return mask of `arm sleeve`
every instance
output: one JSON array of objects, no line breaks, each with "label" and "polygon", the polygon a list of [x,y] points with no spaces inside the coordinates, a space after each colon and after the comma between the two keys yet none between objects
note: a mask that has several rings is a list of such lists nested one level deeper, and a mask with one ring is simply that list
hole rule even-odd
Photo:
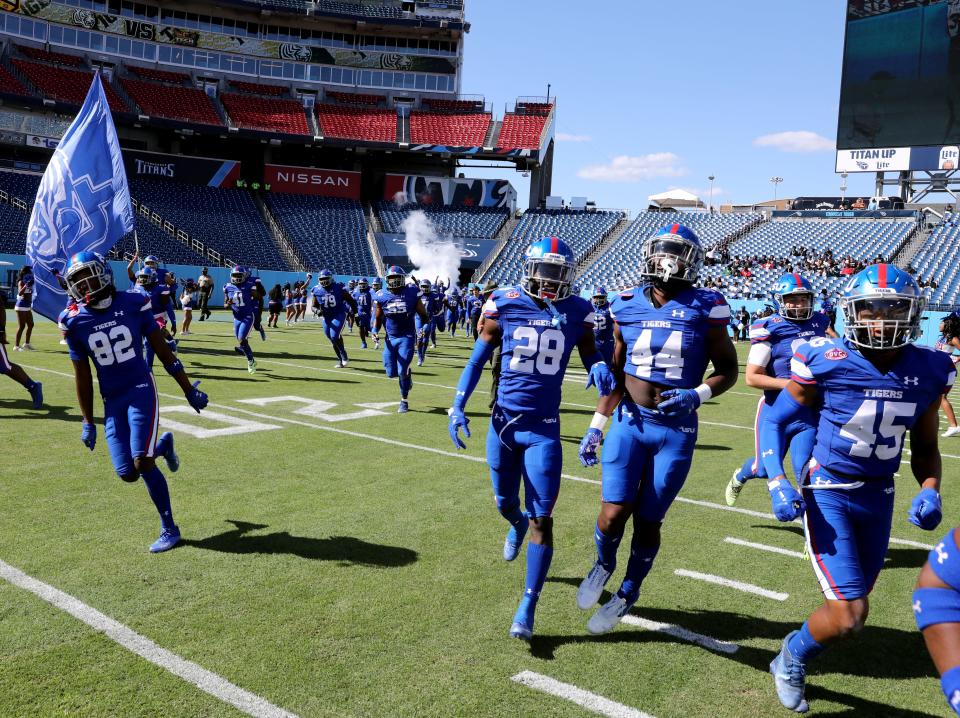
[{"label": "arm sleeve", "polygon": [[149,297],[144,297],[144,302],[141,307],[139,314],[139,325],[140,331],[143,337],[148,337],[152,332],[160,330],[152,312],[152,304]]},{"label": "arm sleeve", "polygon": [[787,425],[799,421],[814,424],[815,416],[811,409],[798,403],[787,390],[782,390],[773,406],[766,410],[763,420],[760,425],[759,443],[760,457],[770,479],[784,474],[783,459],[785,452],[785,429]]},{"label": "arm sleeve", "polygon": [[493,352],[494,346],[482,339],[478,339],[475,343],[473,351],[461,374],[456,390],[453,407],[462,410],[465,406],[475,388],[482,374],[483,368]]}]

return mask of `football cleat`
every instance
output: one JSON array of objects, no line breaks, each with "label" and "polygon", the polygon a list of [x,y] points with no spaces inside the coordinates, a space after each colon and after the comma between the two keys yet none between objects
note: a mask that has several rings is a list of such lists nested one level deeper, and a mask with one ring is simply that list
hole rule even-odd
[{"label": "football cleat", "polygon": [[599,562],[595,562],[587,576],[583,579],[578,588],[576,599],[578,608],[582,610],[588,610],[596,604],[600,598],[603,590],[611,575]]},{"label": "football cleat", "polygon": [[942,437],[946,438],[954,436],[960,434],[960,426],[954,426],[948,428],[942,435]]},{"label": "football cleat", "polygon": [[616,593],[610,600],[599,608],[588,621],[587,630],[590,634],[598,635],[607,633],[614,629],[624,615],[628,613],[634,603],[628,603],[626,599]]},{"label": "football cleat", "polygon": [[784,640],[781,651],[770,664],[770,672],[774,678],[776,692],[782,705],[790,710],[800,713],[808,712],[809,706],[804,696],[805,688],[805,666],[793,657],[788,648],[789,639],[799,631],[795,630],[788,634]]},{"label": "football cleat", "polygon": [[366,342],[364,341],[365,342],[361,342],[361,348],[363,349],[367,349],[368,347]]},{"label": "football cleat", "polygon": [[248,372],[253,375],[257,370],[257,362],[253,359],[248,359]]},{"label": "football cleat", "polygon": [[64,338],[59,341],[59,344],[63,345],[67,345],[68,343],[66,339]]},{"label": "football cleat", "polygon": [[23,347],[24,350],[29,351],[33,351],[34,349],[30,343],[25,343]]},{"label": "football cleat", "polygon": [[240,355],[245,355],[245,353],[242,348],[243,347],[237,346],[235,346],[234,349],[235,353],[239,354]]},{"label": "football cleat", "polygon": [[153,553],[163,552],[171,549],[179,543],[181,539],[181,535],[178,527],[175,526],[171,529],[162,529],[161,533],[158,539],[150,546],[149,551]]},{"label": "football cleat", "polygon": [[745,483],[740,480],[740,468],[737,468],[733,473],[733,474],[725,489],[725,499],[728,506],[734,506]]},{"label": "football cleat", "polygon": [[503,557],[505,561],[514,561],[518,555],[523,544],[524,538],[529,525],[529,518],[524,514],[521,528],[511,526],[506,535],[503,546]]},{"label": "football cleat", "polygon": [[521,601],[513,620],[509,633],[510,636],[524,641],[530,641],[533,635],[534,619],[534,615],[536,607],[536,602],[529,597],[525,595]]},{"label": "football cleat", "polygon": [[21,352],[23,351],[23,347],[21,347],[18,345],[14,347],[14,351],[17,352]]},{"label": "football cleat", "polygon": [[261,337],[262,341],[266,341],[267,340],[267,336],[265,331],[262,327],[258,330]]},{"label": "football cleat", "polygon": [[418,367],[422,367],[424,362],[423,363],[423,359],[418,359],[417,364]]},{"label": "football cleat", "polygon": [[174,449],[174,438],[171,432],[165,432],[160,436],[156,446],[159,455],[163,456],[166,464],[171,473],[175,473],[179,470],[180,464],[179,458]]},{"label": "football cleat", "polygon": [[401,400],[398,408],[397,413],[408,413],[409,409],[408,402],[407,400]]},{"label": "football cleat", "polygon": [[34,409],[41,409],[43,405],[43,401],[42,382],[33,382],[28,389],[32,399]]}]

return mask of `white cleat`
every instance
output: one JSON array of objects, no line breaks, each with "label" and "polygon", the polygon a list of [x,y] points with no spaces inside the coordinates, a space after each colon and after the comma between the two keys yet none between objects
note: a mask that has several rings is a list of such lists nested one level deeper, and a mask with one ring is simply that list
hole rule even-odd
[{"label": "white cleat", "polygon": [[952,426],[947,429],[942,435],[942,437],[946,438],[954,436],[960,434],[960,426]]},{"label": "white cleat", "polygon": [[725,489],[725,496],[726,504],[731,507],[735,505],[738,499],[739,495],[745,484],[746,483],[739,480],[740,472],[739,468],[734,471],[732,476]]},{"label": "white cleat", "polygon": [[578,608],[582,610],[588,610],[596,604],[602,594],[603,590],[611,575],[599,562],[595,562],[589,573],[582,581],[578,589],[576,599]]},{"label": "white cleat", "polygon": [[599,635],[607,633],[613,630],[624,616],[628,613],[633,604],[628,602],[616,593],[609,601],[598,609],[589,620],[587,626],[587,631],[592,634]]},{"label": "white cleat", "polygon": [[30,343],[25,343],[24,347],[23,345],[24,350],[31,351],[35,350],[34,349]]}]

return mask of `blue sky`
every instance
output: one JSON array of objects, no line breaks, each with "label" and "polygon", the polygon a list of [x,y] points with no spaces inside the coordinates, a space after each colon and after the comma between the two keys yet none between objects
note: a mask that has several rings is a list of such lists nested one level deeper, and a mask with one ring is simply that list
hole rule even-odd
[{"label": "blue sky", "polygon": [[[644,0],[601,0],[581,3],[570,0],[466,0],[466,15],[473,28],[466,38],[462,93],[484,95],[498,117],[517,96],[545,95],[547,83],[558,100],[553,195],[586,195],[600,206],[638,211],[647,208],[647,196],[676,186],[692,190],[707,200],[710,174],[715,175],[713,203],[762,201],[773,198],[772,176],[783,177],[777,196],[838,195],[840,179],[833,169],[846,3],[840,0],[809,0],[802,2],[688,0],[681,2],[648,2]],[[501,176],[510,179],[520,191],[521,206],[526,206],[527,185],[516,172],[509,170],[466,170],[469,176]],[[850,175],[848,195],[872,195],[873,174]]]}]

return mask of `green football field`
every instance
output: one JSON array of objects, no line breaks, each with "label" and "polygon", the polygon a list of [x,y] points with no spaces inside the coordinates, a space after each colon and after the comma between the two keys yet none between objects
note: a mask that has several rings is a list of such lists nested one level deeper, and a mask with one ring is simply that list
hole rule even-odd
[{"label": "green football field", "polygon": [[[142,483],[126,484],[113,475],[102,431],[92,454],[81,443],[71,364],[52,323],[38,324],[33,351],[9,355],[44,385],[47,408],[34,412],[24,389],[0,378],[0,563],[75,598],[83,616],[107,616],[166,658],[158,666],[69,613],[8,580],[0,580],[0,716],[236,716],[242,713],[197,674],[233,687],[250,714],[313,716],[590,716],[569,697],[621,716],[784,716],[766,669],[783,639],[821,600],[810,562],[802,558],[802,528],[774,521],[763,483],[747,485],[734,512],[726,509],[722,491],[734,467],[753,452],[752,424],[757,394],[742,384],[701,408],[699,442],[687,483],[665,522],[663,547],[628,623],[605,636],[591,636],[574,600],[577,585],[594,560],[593,529],[599,502],[599,468],[584,469],[576,459],[577,446],[593,412],[596,394],[571,377],[565,385],[562,424],[565,478],[555,513],[556,554],[537,614],[536,635],[529,646],[506,636],[523,586],[524,560],[505,564],[500,554],[507,525],[495,510],[484,453],[489,377],[486,373],[469,406],[473,432],[466,452],[455,453],[446,432],[446,411],[470,342],[445,337],[415,374],[409,415],[397,415],[398,383],[384,377],[379,354],[345,333],[351,366],[339,370],[318,323],[312,321],[251,340],[260,368],[252,377],[234,351],[229,321],[194,322],[195,334],[181,340],[181,359],[211,400],[200,417],[187,406],[173,380],[158,370],[163,425],[174,430],[183,467],[169,480],[175,516],[186,541],[172,552],[152,556],[146,549],[158,534],[158,518]],[[944,527],[928,534],[907,523],[906,512],[917,485],[904,464],[887,564],[876,585],[868,627],[851,642],[831,648],[810,669],[808,696],[816,716],[949,716],[911,611],[911,589],[930,545],[957,521],[960,440],[944,439]],[[550,694],[514,679],[519,675],[562,683]],[[177,665],[193,666],[183,677],[160,665],[171,656]],[[629,550],[625,542],[611,588],[618,586]]]}]

